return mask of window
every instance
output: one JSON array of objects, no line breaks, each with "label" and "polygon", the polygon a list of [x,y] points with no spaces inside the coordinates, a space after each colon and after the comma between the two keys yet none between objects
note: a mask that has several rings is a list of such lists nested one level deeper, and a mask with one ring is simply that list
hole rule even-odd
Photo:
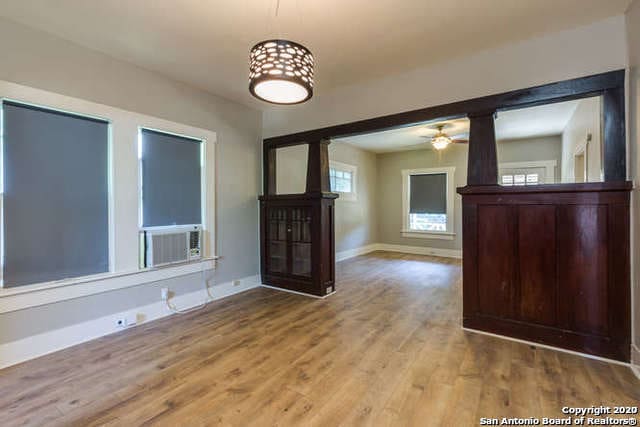
[{"label": "window", "polygon": [[556,170],[557,160],[544,160],[542,161],[509,162],[499,163],[499,172],[500,184],[504,186],[513,186],[536,185],[556,182]]},{"label": "window", "polygon": [[139,137],[139,154],[141,166],[141,227],[145,228],[162,227],[182,225],[202,225],[202,214],[203,140],[147,129],[141,129]]},{"label": "window", "polygon": [[501,182],[503,186],[522,185],[535,185],[540,184],[539,179],[539,173],[530,173],[528,174],[505,174],[501,175]]},{"label": "window", "polygon": [[339,200],[355,201],[357,198],[356,188],[357,172],[357,167],[352,165],[331,161],[330,164],[330,183],[331,191],[341,194]]},{"label": "window", "polygon": [[9,101],[2,101],[2,243],[3,253],[2,284],[6,287],[40,283],[107,272],[109,268],[109,125],[107,121]]},{"label": "window", "polygon": [[455,167],[441,168],[406,170],[402,170],[403,184],[403,223],[402,236],[407,237],[453,239],[454,175]]}]

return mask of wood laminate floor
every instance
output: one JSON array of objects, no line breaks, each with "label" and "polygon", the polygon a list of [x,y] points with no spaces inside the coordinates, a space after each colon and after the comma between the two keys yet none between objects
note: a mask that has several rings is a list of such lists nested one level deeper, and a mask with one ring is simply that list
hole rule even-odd
[{"label": "wood laminate floor", "polygon": [[387,426],[465,426],[478,425],[480,417],[563,417],[562,406],[637,405],[640,398],[640,384],[629,368],[477,334],[461,331],[461,267],[459,261],[423,256],[378,252],[338,263],[338,293],[322,301],[262,288],[215,302],[203,310],[160,320],[0,371],[0,422],[3,426],[24,425],[144,425],[190,426],[213,425],[244,426],[282,425],[317,426],[358,425]]}]

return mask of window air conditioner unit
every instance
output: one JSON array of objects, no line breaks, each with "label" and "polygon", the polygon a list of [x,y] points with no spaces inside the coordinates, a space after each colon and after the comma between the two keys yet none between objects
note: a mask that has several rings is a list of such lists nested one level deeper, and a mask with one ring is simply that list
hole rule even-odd
[{"label": "window air conditioner unit", "polygon": [[202,231],[199,226],[180,227],[179,226],[145,231],[145,258],[147,267],[156,267],[201,259],[201,237]]}]

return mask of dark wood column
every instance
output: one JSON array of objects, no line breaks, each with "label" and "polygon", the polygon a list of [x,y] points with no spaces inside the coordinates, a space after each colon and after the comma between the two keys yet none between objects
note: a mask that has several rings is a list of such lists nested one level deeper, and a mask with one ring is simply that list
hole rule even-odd
[{"label": "dark wood column", "polygon": [[306,187],[306,193],[309,194],[326,193],[330,192],[329,167],[328,145],[330,144],[330,140],[320,140],[309,143],[308,152],[307,178]]},{"label": "dark wood column", "polygon": [[275,195],[277,187],[276,176],[276,148],[265,146],[263,156],[263,187],[265,195]]},{"label": "dark wood column", "polygon": [[482,185],[496,185],[498,182],[498,177],[497,154],[494,122],[495,110],[485,112],[469,114],[470,126],[467,184],[471,186]]},{"label": "dark wood column", "polygon": [[625,126],[625,105],[624,90],[623,86],[604,90],[602,98],[603,106],[603,142],[602,140],[604,155],[603,157],[604,177],[605,182],[622,182],[627,179],[626,166],[626,149]]}]

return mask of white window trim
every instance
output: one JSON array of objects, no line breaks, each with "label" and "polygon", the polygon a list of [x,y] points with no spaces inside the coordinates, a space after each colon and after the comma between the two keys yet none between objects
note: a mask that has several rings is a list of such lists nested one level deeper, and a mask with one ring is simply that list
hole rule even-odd
[{"label": "white window trim", "polygon": [[[88,117],[99,118],[110,122],[109,135],[109,271],[101,274],[8,288],[0,288],[0,313],[121,289],[214,268],[216,259],[215,230],[215,153],[216,133],[212,131],[75,98],[0,80],[0,98]],[[137,170],[137,127],[157,129],[180,135],[189,135],[207,141],[205,157],[201,157],[205,163],[206,196],[202,200],[204,213],[202,242],[203,248],[203,258],[189,263],[166,267],[139,269],[139,242],[137,190],[135,186]]]},{"label": "white window trim", "polygon": [[[407,169],[402,170],[402,212],[403,220],[401,232],[402,237],[431,239],[448,240],[453,240],[456,234],[454,231],[455,183],[455,167],[444,167],[440,168]],[[409,201],[410,193],[409,189],[410,183],[410,176],[420,174],[442,174],[446,174],[447,186],[446,196],[447,210],[447,218],[446,231],[425,231],[413,230],[409,228]]]},{"label": "white window trim", "polygon": [[350,172],[352,175],[352,180],[351,185],[352,191],[348,193],[342,192],[333,191],[341,196],[336,200],[341,201],[345,201],[354,202],[358,200],[357,192],[358,170],[357,166],[330,160],[330,168],[338,170]]},{"label": "white window trim", "polygon": [[535,168],[545,168],[545,182],[541,185],[547,184],[547,180],[551,177],[555,183],[557,179],[556,174],[557,160],[543,160],[541,161],[508,162],[500,163],[499,164],[498,168],[500,172],[504,169]]},{"label": "white window trim", "polygon": [[215,264],[218,257],[209,257],[193,262],[155,268],[151,268],[114,273],[105,273],[51,282],[19,286],[15,287],[0,289],[0,314],[58,302],[117,290],[201,272],[215,268]]}]

